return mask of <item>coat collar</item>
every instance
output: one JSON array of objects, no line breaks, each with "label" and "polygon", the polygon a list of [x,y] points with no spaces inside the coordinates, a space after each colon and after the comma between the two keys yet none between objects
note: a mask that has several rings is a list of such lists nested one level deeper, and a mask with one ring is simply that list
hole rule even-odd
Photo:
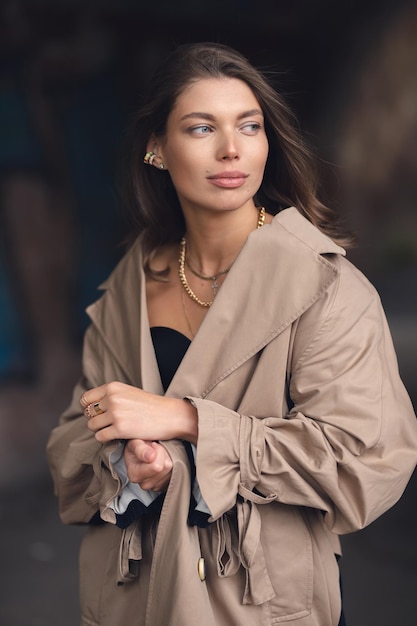
[{"label": "coat collar", "polygon": [[[338,276],[338,270],[330,255],[344,254],[344,250],[319,231],[293,207],[280,212],[270,224],[252,232],[226,278],[220,291],[189,348],[170,385],[166,394],[177,397],[186,396],[205,397],[222,380],[241,364],[260,350],[311,306]],[[163,393],[149,329],[139,240],[104,285],[106,292],[100,301],[89,307],[88,312],[131,383],[155,393]]]}]

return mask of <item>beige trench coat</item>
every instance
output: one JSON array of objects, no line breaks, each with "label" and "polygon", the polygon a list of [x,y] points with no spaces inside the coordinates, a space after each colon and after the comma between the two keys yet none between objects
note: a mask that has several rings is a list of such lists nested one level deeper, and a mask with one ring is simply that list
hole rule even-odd
[{"label": "beige trench coat", "polygon": [[[269,626],[289,622],[293,626],[337,626],[340,612],[338,569],[334,554],[339,550],[337,535],[363,528],[394,504],[401,495],[417,461],[417,425],[412,406],[399,377],[396,358],[378,295],[368,281],[344,257],[344,252],[292,208],[279,213],[271,224],[252,232],[170,384],[167,396],[190,398],[198,410],[197,476],[203,497],[212,514],[210,527],[203,529],[187,526],[190,491],[190,468],[181,441],[165,443],[175,464],[159,521],[147,515],[123,531],[117,528],[109,504],[121,488],[108,460],[114,444],[101,445],[92,437],[80,412],[79,398],[83,390],[116,379],[158,394],[163,392],[148,325],[139,242],[129,251],[105,285],[104,296],[88,309],[92,322],[86,334],[83,365],[84,378],[74,391],[73,401],[49,439],[48,456],[60,504],[60,513],[64,523],[87,523],[99,508],[104,525],[88,525],[80,555],[82,626],[196,626]],[[205,558],[206,580],[199,580],[198,559]]]}]

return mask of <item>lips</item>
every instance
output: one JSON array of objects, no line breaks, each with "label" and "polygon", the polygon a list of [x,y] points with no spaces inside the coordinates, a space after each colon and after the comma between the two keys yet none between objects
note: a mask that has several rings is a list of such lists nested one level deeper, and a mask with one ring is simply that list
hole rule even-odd
[{"label": "lips", "polygon": [[207,177],[208,181],[215,185],[225,188],[236,188],[244,184],[249,175],[239,171],[224,171]]}]

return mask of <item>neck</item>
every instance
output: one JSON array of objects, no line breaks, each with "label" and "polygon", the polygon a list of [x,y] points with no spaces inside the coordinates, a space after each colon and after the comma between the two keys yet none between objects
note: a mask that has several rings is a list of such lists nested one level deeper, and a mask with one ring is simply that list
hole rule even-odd
[{"label": "neck", "polygon": [[214,276],[228,268],[236,258],[250,233],[258,227],[259,209],[252,205],[245,211],[236,211],[218,214],[212,219],[196,219],[195,213],[191,215],[190,219],[186,219],[187,228],[186,232],[187,254],[194,268],[203,274],[209,276]]}]

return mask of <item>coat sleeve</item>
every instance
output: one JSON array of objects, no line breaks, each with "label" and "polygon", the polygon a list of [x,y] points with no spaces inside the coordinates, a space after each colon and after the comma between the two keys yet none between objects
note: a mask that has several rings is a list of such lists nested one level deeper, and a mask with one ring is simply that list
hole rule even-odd
[{"label": "coat sleeve", "polygon": [[[411,403],[399,376],[397,362],[390,334],[379,298],[372,286],[352,270],[341,273],[325,316],[314,325],[311,321],[315,314],[314,305],[306,316],[305,326],[315,327],[314,333],[298,352],[290,371],[289,392],[293,406],[284,418],[241,415],[207,399],[190,398],[199,413],[199,436],[197,450],[197,476],[203,497],[215,520],[235,505],[238,494],[249,498],[262,494],[267,502],[275,500],[286,504],[313,508],[323,511],[326,527],[338,534],[353,532],[370,523],[394,504],[402,494],[417,462],[417,423]],[[305,336],[301,331],[304,320],[300,318],[295,343],[297,349],[297,334]]]},{"label": "coat sleeve", "polygon": [[[86,332],[83,353],[83,377],[75,387],[71,404],[61,417],[59,425],[52,431],[47,444],[47,456],[54,484],[55,492],[59,499],[59,510],[62,521],[68,524],[88,523],[100,509],[108,521],[114,523],[114,513],[106,506],[114,497],[120,486],[120,482],[115,472],[110,469],[109,457],[117,444],[113,443],[103,445],[96,441],[94,435],[87,427],[85,417],[81,410],[79,400],[84,391],[102,384],[106,381],[106,364],[109,360],[106,356],[106,347],[95,327],[91,325]],[[123,381],[123,375],[120,371],[118,378]],[[112,379],[117,379],[116,372],[113,372]]]}]

